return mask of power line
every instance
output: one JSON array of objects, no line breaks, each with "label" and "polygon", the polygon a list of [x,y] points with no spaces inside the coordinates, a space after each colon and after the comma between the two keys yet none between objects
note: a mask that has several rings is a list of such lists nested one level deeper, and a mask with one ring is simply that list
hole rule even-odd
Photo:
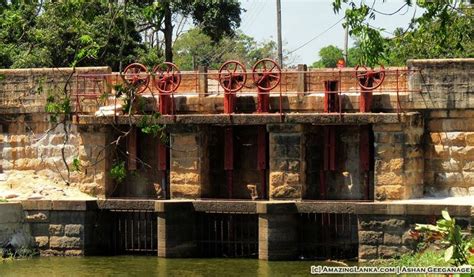
[{"label": "power line", "polygon": [[327,32],[336,26],[341,22],[343,21],[344,17],[338,20],[338,21],[322,32],[318,34],[314,37],[312,38],[308,41],[304,43],[300,46],[287,53],[288,55],[304,47],[316,39],[320,37]]}]

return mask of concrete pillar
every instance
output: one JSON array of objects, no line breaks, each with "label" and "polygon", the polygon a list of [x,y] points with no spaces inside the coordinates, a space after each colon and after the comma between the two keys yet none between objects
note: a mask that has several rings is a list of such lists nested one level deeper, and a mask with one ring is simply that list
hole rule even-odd
[{"label": "concrete pillar", "polygon": [[423,196],[423,179],[424,165],[422,141],[423,131],[423,121],[421,119],[399,124],[377,124],[373,125],[375,147],[374,152],[375,165],[374,172],[375,200],[394,200],[415,198]]},{"label": "concrete pillar", "polygon": [[198,199],[207,196],[210,190],[209,173],[209,158],[208,151],[207,128],[197,125],[190,126],[184,125],[174,126],[170,129],[171,148],[170,153],[170,199]]},{"label": "concrete pillar", "polygon": [[[112,128],[107,126],[95,126],[89,125],[87,126],[80,126],[78,129],[77,139],[79,142],[77,147],[79,155],[78,157],[81,165],[87,165],[87,170],[81,170],[81,173],[71,174],[71,181],[76,183],[81,187],[81,191],[100,197],[109,197],[115,190],[114,180],[111,178],[109,173],[113,163],[113,153],[114,149],[109,144],[114,140]],[[70,135],[70,141],[72,136]]]},{"label": "concrete pillar", "polygon": [[297,69],[298,73],[297,74],[297,87],[298,97],[300,97],[304,96],[307,90],[307,84],[306,80],[307,76],[306,77],[307,65],[305,64],[298,64]]},{"label": "concrete pillar", "polygon": [[194,212],[192,202],[176,201],[158,201],[155,205],[155,212],[157,213],[158,247],[158,257],[169,258],[176,258],[195,257],[196,247],[194,227]]},{"label": "concrete pillar", "polygon": [[266,202],[264,203],[257,203],[257,212],[259,215],[259,259],[264,260],[289,260],[297,258],[298,244],[297,221],[295,214],[296,214],[296,207],[294,202],[288,202],[272,203]]},{"label": "concrete pillar", "polygon": [[299,124],[273,124],[266,127],[269,133],[269,143],[270,151],[269,158],[270,162],[269,175],[269,198],[272,200],[284,199],[301,200],[306,180],[305,143],[305,136],[303,130],[303,125]]},{"label": "concrete pillar", "polygon": [[198,77],[199,85],[199,89],[198,94],[199,92],[199,97],[203,97],[207,96],[208,92],[208,86],[207,73],[207,67],[205,66],[199,66],[198,69],[199,76]]}]

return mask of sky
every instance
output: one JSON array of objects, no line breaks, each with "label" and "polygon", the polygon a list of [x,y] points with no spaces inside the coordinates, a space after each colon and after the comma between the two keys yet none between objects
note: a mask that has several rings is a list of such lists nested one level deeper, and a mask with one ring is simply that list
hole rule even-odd
[{"label": "sky", "polygon": [[[319,59],[318,52],[321,48],[331,44],[335,45],[342,49],[344,45],[344,29],[341,22],[336,24],[343,16],[343,11],[339,14],[334,14],[332,7],[332,0],[281,0],[282,33],[283,45],[284,51],[293,51],[309,41],[308,44],[293,52],[292,64],[299,64],[301,63],[310,64]],[[242,8],[246,10],[241,16],[242,20],[240,29],[246,34],[254,37],[257,41],[276,40],[277,35],[276,20],[276,0],[240,0]],[[413,16],[415,8],[404,7],[399,13],[392,16],[388,16],[377,14],[375,21],[369,23],[373,26],[385,29],[388,33],[382,33],[387,36],[397,27],[406,27]],[[397,10],[404,4],[404,0],[386,0],[384,4],[382,0],[373,0],[376,1],[374,8],[380,12],[391,13]],[[415,14],[420,15],[421,11],[418,9]],[[350,38],[349,48],[353,42]],[[373,1],[368,1],[371,5]],[[334,28],[329,28],[335,24]]]}]

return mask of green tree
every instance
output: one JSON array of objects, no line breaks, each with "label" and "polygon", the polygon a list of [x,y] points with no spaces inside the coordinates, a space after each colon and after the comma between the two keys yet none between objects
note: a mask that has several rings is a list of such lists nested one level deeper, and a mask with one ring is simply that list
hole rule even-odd
[{"label": "green tree", "polygon": [[[110,4],[105,1],[97,0],[88,1],[84,0],[72,0],[70,1],[53,1],[37,2],[13,1],[9,4],[4,5],[0,11],[1,15],[0,24],[1,28],[0,35],[0,45],[1,67],[39,67],[43,66],[54,67],[71,66],[72,61],[79,61],[77,65],[108,65],[117,70],[121,61],[127,63],[134,60],[140,46],[141,37],[137,31],[133,22],[119,6]],[[96,57],[88,56],[76,58],[86,52],[79,53],[86,45],[84,44],[94,45],[97,49]]]},{"label": "green tree", "polygon": [[338,60],[343,59],[343,51],[339,48],[333,45],[329,45],[320,49],[319,53],[320,59],[312,64],[311,67],[318,68],[335,68],[337,65]]},{"label": "green tree", "polygon": [[[240,2],[236,0],[229,0],[225,1],[217,0],[209,0],[205,1],[199,0],[167,1],[159,1],[153,0],[143,1],[132,1],[132,4],[136,6],[138,11],[137,19],[140,21],[141,31],[150,31],[156,33],[162,32],[164,39],[164,43],[165,61],[173,61],[173,53],[172,49],[173,39],[173,31],[174,27],[172,17],[178,14],[182,16],[192,18],[194,24],[198,27],[215,42],[219,41],[224,36],[234,34],[234,30],[240,26],[241,19],[240,16],[241,13]],[[161,51],[161,47],[158,47],[157,51]]]},{"label": "green tree", "polygon": [[[155,64],[164,60],[172,61],[173,28],[177,18],[190,18],[215,44],[224,37],[234,35],[234,31],[240,24],[240,3],[236,0],[223,1],[217,0],[203,1],[199,0],[165,1],[150,0],[146,1],[131,0],[119,1],[93,0],[75,0],[61,1],[45,0],[43,1],[0,1],[0,67],[37,67],[46,66],[51,67],[70,66],[73,61],[79,61],[76,65],[87,65],[108,64],[115,70],[121,69],[124,65],[137,60],[150,64]],[[86,47],[97,47],[97,55],[77,58],[86,52],[78,53]],[[157,43],[148,43],[141,39],[153,36]]]},{"label": "green tree", "polygon": [[182,70],[191,70],[195,68],[199,65],[204,65],[214,69],[218,69],[224,61],[232,59],[242,61],[249,68],[257,61],[263,58],[276,58],[276,44],[272,41],[258,43],[251,37],[239,32],[232,36],[225,36],[218,42],[214,42],[211,37],[207,35],[199,28],[194,28],[185,33],[178,38],[174,45],[175,62],[179,65]]},{"label": "green tree", "polygon": [[[311,67],[316,68],[335,68],[337,65],[337,61],[344,58],[343,54],[343,50],[334,45],[330,45],[320,49],[319,53],[320,59],[312,64]],[[357,40],[354,46],[348,49],[348,60],[346,63],[346,67],[353,67],[360,64],[362,54],[361,49]]]},{"label": "green tree", "polygon": [[[473,46],[474,42],[473,22],[472,10],[459,1],[452,0],[440,1],[419,1],[405,0],[400,9],[388,14],[378,11],[364,1],[346,0],[333,0],[333,8],[336,13],[340,12],[345,4],[349,5],[345,12],[345,21],[344,26],[348,26],[350,35],[356,38],[360,42],[361,63],[371,66],[380,63],[401,64],[403,59],[411,57],[426,58],[469,57],[474,56]],[[420,17],[414,18],[404,31],[398,29],[394,38],[384,38],[381,34],[382,29],[374,27],[369,24],[376,16],[397,14],[404,6],[415,6],[422,8],[424,12]]]}]

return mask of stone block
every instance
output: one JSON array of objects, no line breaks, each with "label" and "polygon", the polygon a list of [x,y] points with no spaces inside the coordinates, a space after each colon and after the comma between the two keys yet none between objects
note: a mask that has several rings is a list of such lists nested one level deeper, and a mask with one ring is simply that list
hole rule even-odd
[{"label": "stone block", "polygon": [[49,234],[52,236],[62,236],[64,233],[64,226],[60,224],[50,224],[49,227]]},{"label": "stone block", "polygon": [[401,235],[396,233],[389,233],[385,232],[384,234],[383,243],[386,245],[400,245],[401,241]]},{"label": "stone block", "polygon": [[432,149],[431,153],[431,157],[436,158],[449,158],[450,154],[449,148],[447,146],[441,145],[435,145]]},{"label": "stone block", "polygon": [[381,172],[377,171],[375,177],[375,185],[378,186],[391,186],[400,185],[400,186],[404,184],[404,182],[402,174],[398,174],[394,172],[387,172],[383,171]]},{"label": "stone block", "polygon": [[397,200],[404,199],[405,193],[405,191],[404,186],[400,185],[385,185],[383,186],[377,186],[375,190],[375,196],[376,200],[382,201],[387,200]]},{"label": "stone block", "polygon": [[276,186],[271,186],[270,189],[270,198],[273,199],[301,199],[302,191],[300,186],[279,185],[281,186],[274,187]]},{"label": "stone block", "polygon": [[377,252],[377,246],[369,245],[359,245],[359,253],[358,255],[360,260],[368,260],[375,259],[378,257]]},{"label": "stone block", "polygon": [[193,185],[198,185],[200,182],[200,174],[197,172],[182,171],[178,170],[172,170],[170,174],[170,183],[172,184]]},{"label": "stone block", "polygon": [[457,197],[468,196],[469,194],[468,188],[462,187],[450,187],[449,190],[449,196],[453,197]]},{"label": "stone block", "polygon": [[171,194],[173,199],[181,198],[190,199],[196,199],[201,197],[201,190],[200,186],[196,185],[173,185],[172,183],[170,190],[171,190]]},{"label": "stone block", "polygon": [[402,246],[403,247],[392,246],[380,245],[378,248],[378,254],[379,258],[387,259],[391,258],[395,258],[400,256],[403,254],[408,252],[408,250],[407,248]]},{"label": "stone block", "polygon": [[76,237],[56,236],[51,236],[50,239],[50,248],[57,249],[80,249],[82,245],[82,242],[80,238]]},{"label": "stone block", "polygon": [[404,164],[404,159],[402,158],[392,158],[394,159],[385,160],[377,159],[375,162],[375,170],[378,172],[388,172],[386,171],[392,172],[399,173],[402,171]]},{"label": "stone block", "polygon": [[470,196],[474,196],[474,186],[470,187],[469,186],[468,192],[469,190],[469,194]]},{"label": "stone block", "polygon": [[459,161],[452,158],[445,160],[441,160],[435,159],[430,161],[432,170],[440,172],[457,172],[461,170],[461,165],[460,161]]},{"label": "stone block", "polygon": [[393,132],[402,131],[403,129],[401,124],[375,124],[373,127],[374,134],[376,132]]},{"label": "stone block", "polygon": [[64,235],[72,237],[79,236],[82,234],[83,230],[83,225],[79,224],[69,224],[64,226]]},{"label": "stone block", "polygon": [[463,171],[472,172],[474,171],[474,161],[465,161],[464,165],[462,169]]},{"label": "stone block", "polygon": [[84,254],[82,250],[65,250],[64,252],[64,256],[83,256]]},{"label": "stone block", "polygon": [[369,245],[378,245],[384,242],[383,241],[384,236],[383,232],[369,231],[359,231],[358,234],[359,238],[359,242],[360,244]]},{"label": "stone block", "polygon": [[463,178],[462,173],[452,173],[448,172],[446,173],[435,173],[434,178],[435,178],[435,182],[437,185],[444,186],[454,186],[458,185],[463,182]]},{"label": "stone block", "polygon": [[466,139],[466,144],[469,146],[474,146],[474,132],[467,132],[466,134],[465,141]]},{"label": "stone block", "polygon": [[35,236],[35,241],[38,248],[47,248],[48,246],[49,241],[49,237],[47,236],[37,236],[36,238]]}]

